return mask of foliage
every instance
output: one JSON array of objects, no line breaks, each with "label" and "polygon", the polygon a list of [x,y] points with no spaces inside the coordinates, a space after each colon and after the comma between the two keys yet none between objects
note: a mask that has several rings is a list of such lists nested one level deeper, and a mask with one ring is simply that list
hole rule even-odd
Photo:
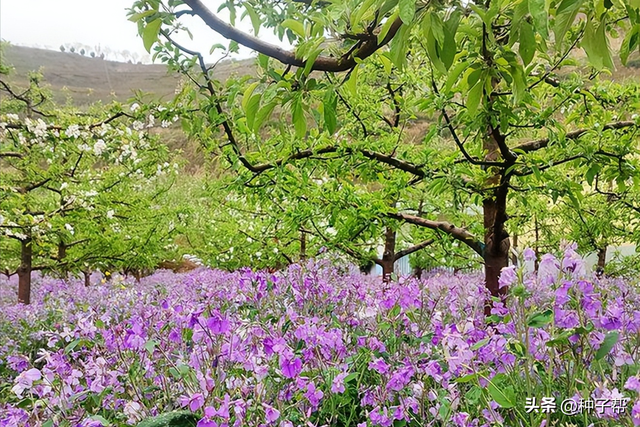
[{"label": "foliage", "polygon": [[[582,192],[611,190],[617,203],[638,193],[637,136],[639,99],[637,83],[613,84],[597,77],[615,68],[609,39],[623,37],[620,57],[623,62],[638,48],[640,15],[637,3],[568,0],[545,2],[534,0],[490,1],[484,3],[395,1],[311,2],[224,2],[219,9],[228,9],[230,27],[198,0],[171,2],[139,0],[132,5],[130,20],[137,22],[144,45],[158,59],[189,76],[194,85],[179,93],[176,102],[184,107],[183,127],[240,176],[239,189],[268,198],[274,193],[265,188],[277,185],[276,192],[309,205],[297,225],[304,227],[315,216],[326,218],[341,238],[333,244],[348,253],[372,239],[378,247],[387,233],[417,226],[430,231],[404,232],[412,246],[420,245],[416,237],[434,239],[440,254],[451,250],[451,238],[468,248],[465,258],[474,252],[486,267],[486,282],[494,297],[505,292],[496,282],[500,269],[508,264],[510,236],[518,231],[512,213],[526,211],[540,193],[542,198],[580,200]],[[205,64],[202,54],[181,43],[180,35],[188,32],[183,16],[193,15],[230,40],[228,52],[241,44],[258,52],[259,75],[222,83],[215,80],[215,67]],[[242,17],[251,21],[255,33],[269,29],[296,46],[291,53],[233,27]],[[322,191],[316,180],[327,180],[330,191]],[[413,263],[427,265],[427,257],[421,253]],[[609,240],[605,226],[597,240]],[[578,59],[579,48],[587,54],[586,62]],[[469,263],[449,261],[456,268]]]}]

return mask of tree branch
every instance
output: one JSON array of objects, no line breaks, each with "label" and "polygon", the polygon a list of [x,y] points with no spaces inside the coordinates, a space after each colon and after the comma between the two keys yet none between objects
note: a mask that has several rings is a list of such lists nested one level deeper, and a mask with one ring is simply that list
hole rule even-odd
[{"label": "tree branch", "polygon": [[[213,30],[228,39],[233,40],[246,47],[275,59],[285,64],[304,68],[306,61],[296,57],[295,52],[285,50],[277,46],[245,33],[230,25],[219,18],[212,12],[199,0],[184,0],[185,4],[189,6],[194,14],[198,16]],[[368,40],[363,42],[358,50],[350,54],[346,54],[338,58],[319,56],[315,61],[311,69],[317,71],[340,72],[353,68],[357,64],[356,59],[361,60],[370,56],[380,48],[391,41],[402,25],[402,19],[396,18],[383,40],[379,44],[376,37],[372,37]]]},{"label": "tree branch", "polygon": [[472,234],[465,229],[457,227],[449,222],[443,221],[435,221],[408,214],[390,212],[385,214],[388,217],[407,222],[416,225],[435,230],[439,230],[447,234],[464,243],[482,257],[484,251],[482,243]]},{"label": "tree branch", "polygon": [[[515,147],[514,150],[522,151],[526,153],[535,151],[547,147],[550,141],[549,137],[526,142]],[[637,126],[634,121],[621,121],[609,123],[603,126],[602,130],[614,130]],[[564,138],[573,140],[594,129],[579,129],[566,134]]]},{"label": "tree branch", "polygon": [[429,246],[435,242],[435,239],[429,239],[410,247],[395,253],[394,261],[396,261],[402,258],[403,257],[411,254],[425,248]]}]

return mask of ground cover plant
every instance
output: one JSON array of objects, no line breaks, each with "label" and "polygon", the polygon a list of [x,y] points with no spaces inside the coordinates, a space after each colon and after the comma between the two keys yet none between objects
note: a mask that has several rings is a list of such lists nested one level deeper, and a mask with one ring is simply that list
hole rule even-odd
[{"label": "ground cover plant", "polygon": [[[117,277],[105,283],[96,274],[89,289],[81,281],[35,278],[36,297],[30,306],[15,304],[15,285],[4,279],[0,284],[3,317],[0,321],[0,426],[107,426],[134,425],[153,416],[178,410],[194,413],[198,426],[399,426],[445,426],[640,425],[640,378],[637,373],[640,323],[640,301],[634,282],[597,278],[589,272],[571,244],[559,259],[549,254],[542,256],[537,274],[513,267],[503,270],[501,285],[513,287],[512,302],[506,308],[497,303],[489,320],[483,314],[485,289],[481,275],[432,272],[421,279],[402,278],[385,283],[378,277],[361,275],[356,268],[319,261],[295,264],[276,274],[246,269],[230,273],[203,268],[183,275],[160,271],[138,283]],[[533,252],[525,251],[525,258],[533,259]],[[574,407],[562,402],[573,398]]]}]

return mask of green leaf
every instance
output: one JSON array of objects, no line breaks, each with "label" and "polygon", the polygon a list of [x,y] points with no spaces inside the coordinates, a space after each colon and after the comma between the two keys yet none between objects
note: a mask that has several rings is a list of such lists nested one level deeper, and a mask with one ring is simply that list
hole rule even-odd
[{"label": "green leaf", "polygon": [[149,418],[138,423],[137,427],[195,427],[198,421],[199,417],[189,411],[177,411],[161,414],[155,417]]},{"label": "green leaf", "polygon": [[145,343],[144,347],[150,354],[154,354],[153,353],[158,344],[158,342],[154,340],[149,340]]},{"label": "green leaf", "polygon": [[593,67],[599,70],[605,68],[613,69],[614,67],[612,58],[605,31],[606,30],[606,26],[605,22],[600,23],[597,29],[596,29],[592,20],[591,19],[586,22],[585,33],[582,42],[582,46],[587,54],[589,61]]},{"label": "green leaf", "polygon": [[474,374],[469,374],[462,377],[460,377],[456,379],[455,380],[456,383],[466,383],[474,381],[476,381],[479,376],[479,374],[477,373],[472,373]]},{"label": "green leaf", "polygon": [[[525,22],[524,21],[525,16],[529,13],[528,6],[528,0],[523,0],[515,6],[512,19],[512,22],[517,23]],[[520,25],[511,25],[509,39],[509,46],[514,46],[515,42],[519,40]]]},{"label": "green leaf", "polygon": [[538,312],[531,314],[527,320],[527,326],[534,328],[540,328],[550,323],[553,317],[553,311],[549,309],[542,312]]},{"label": "green leaf", "polygon": [[261,26],[261,20],[260,18],[253,7],[249,4],[245,2],[243,4],[246,9],[246,11],[250,18],[253,28],[255,37],[259,34],[259,30]]},{"label": "green leaf", "polygon": [[565,35],[574,22],[578,12],[582,4],[583,0],[563,0],[557,9],[555,18],[554,29],[556,48],[558,50],[560,49]]},{"label": "green leaf", "polygon": [[469,61],[462,61],[457,64],[448,74],[447,79],[445,85],[445,92],[449,92],[458,79],[461,73],[469,67]]},{"label": "green leaf", "polygon": [[260,128],[265,120],[269,118],[274,108],[277,104],[277,101],[273,100],[266,104],[261,107],[255,117],[253,121],[253,129],[256,133]]},{"label": "green leaf", "polygon": [[[50,419],[48,420],[42,424],[42,427],[53,427],[53,420]],[[108,426],[108,424],[103,424],[106,426]]]},{"label": "green leaf", "polygon": [[246,121],[247,125],[250,129],[254,129],[254,123],[259,106],[262,95],[258,93],[251,96],[249,101],[246,106],[245,113]]},{"label": "green leaf", "polygon": [[146,51],[150,53],[151,48],[158,39],[158,35],[161,27],[162,21],[159,17],[149,23],[144,27],[142,35],[144,47]]},{"label": "green leaf", "polygon": [[245,112],[246,115],[246,112],[247,106],[251,98],[251,96],[256,87],[258,86],[260,82],[255,82],[251,84],[245,89],[245,90],[243,94],[242,103],[242,108]]},{"label": "green leaf", "polygon": [[548,28],[548,11],[546,7],[546,0],[529,0],[529,12],[533,19],[533,23],[536,30],[544,39],[548,39],[549,35]]},{"label": "green leaf", "polygon": [[532,26],[526,20],[521,23],[520,27],[519,48],[519,53],[522,59],[525,66],[530,64],[535,54],[536,48],[536,42],[534,30]]},{"label": "green leaf", "polygon": [[626,66],[629,55],[637,48],[639,42],[640,30],[640,24],[636,24],[628,31],[624,38],[620,48],[620,58],[622,63]]},{"label": "green leaf", "polygon": [[351,72],[349,78],[344,84],[345,87],[351,96],[356,96],[357,90],[357,83],[359,68],[360,67],[356,65]]},{"label": "green leaf", "polygon": [[335,91],[330,88],[326,92],[323,101],[324,126],[328,133],[332,135],[335,131],[337,126],[336,108],[337,104],[337,97]]},{"label": "green leaf", "polygon": [[596,163],[594,163],[587,171],[585,175],[586,178],[589,185],[592,185],[594,178],[598,173],[601,169],[600,165]]},{"label": "green leaf", "polygon": [[132,22],[136,22],[142,19],[143,18],[150,16],[156,13],[158,11],[156,10],[150,9],[152,10],[147,10],[142,12],[136,13],[132,15],[127,19]]},{"label": "green leaf", "polygon": [[482,99],[483,93],[484,81],[481,79],[470,89],[467,95],[467,99],[466,104],[467,110],[470,115],[474,115],[477,111]]},{"label": "green leaf", "polygon": [[487,390],[492,399],[502,407],[506,409],[515,407],[516,403],[515,392],[512,386],[503,387],[503,383],[505,382],[505,378],[504,374],[497,374],[494,378],[490,380],[487,386]]},{"label": "green leaf", "polygon": [[415,6],[416,0],[399,0],[399,14],[400,18],[404,24],[408,25],[412,22],[415,14]]},{"label": "green leaf", "polygon": [[296,137],[300,138],[304,137],[306,133],[307,125],[303,107],[301,99],[297,96],[292,104],[292,120],[294,125]]},{"label": "green leaf", "polygon": [[457,51],[457,47],[455,37],[459,24],[461,15],[458,11],[454,11],[449,18],[444,24],[444,39],[443,44],[441,47],[440,57],[446,69],[449,70],[454,62]]},{"label": "green leaf", "polygon": [[608,333],[605,337],[602,344],[597,351],[594,358],[596,360],[600,360],[606,356],[612,349],[619,340],[619,336],[618,332],[613,331]]},{"label": "green leaf", "polygon": [[295,33],[297,35],[302,38],[306,37],[305,36],[305,32],[303,23],[293,19],[285,19],[281,24],[282,27],[289,29]]}]

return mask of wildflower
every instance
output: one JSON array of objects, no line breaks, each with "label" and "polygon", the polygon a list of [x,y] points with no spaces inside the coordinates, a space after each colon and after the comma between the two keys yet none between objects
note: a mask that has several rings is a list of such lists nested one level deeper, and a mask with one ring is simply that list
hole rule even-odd
[{"label": "wildflower", "polygon": [[296,358],[292,360],[290,360],[285,357],[281,355],[280,358],[280,367],[282,374],[285,378],[294,378],[298,376],[302,369],[302,362],[300,358]]},{"label": "wildflower", "polygon": [[637,400],[633,406],[631,412],[631,416],[634,426],[640,426],[640,400]]},{"label": "wildflower", "polygon": [[523,253],[523,257],[525,261],[530,262],[535,261],[536,257],[536,254],[534,250],[528,247],[524,249]]},{"label": "wildflower", "polygon": [[503,267],[499,279],[499,287],[502,288],[507,287],[512,285],[516,282],[517,278],[516,271],[516,266]]},{"label": "wildflower", "polygon": [[188,406],[191,411],[194,412],[201,408],[204,404],[204,397],[202,393],[195,393],[190,396],[180,396],[180,402],[181,406]]},{"label": "wildflower", "polygon": [[40,380],[43,377],[39,369],[33,368],[19,374],[15,381],[16,383],[12,389],[13,392],[20,398],[22,398],[22,394],[25,390],[29,389],[33,386],[33,382]]},{"label": "wildflower", "polygon": [[269,405],[263,402],[262,406],[264,407],[265,411],[265,419],[270,423],[272,423],[276,421],[280,416],[280,412],[276,409]]},{"label": "wildflower", "polygon": [[376,371],[381,374],[385,374],[388,372],[389,366],[384,360],[383,358],[377,358],[375,359],[369,363],[368,367]]},{"label": "wildflower", "polygon": [[342,372],[337,375],[334,378],[332,382],[331,391],[334,393],[343,393],[345,390],[344,381],[345,377],[349,374],[346,372]]},{"label": "wildflower", "polygon": [[138,110],[140,107],[141,106],[137,103],[133,103],[130,108],[130,111],[134,112]]},{"label": "wildflower", "polygon": [[624,388],[630,390],[640,393],[640,378],[636,375],[637,376],[632,376],[628,378],[624,385]]}]

